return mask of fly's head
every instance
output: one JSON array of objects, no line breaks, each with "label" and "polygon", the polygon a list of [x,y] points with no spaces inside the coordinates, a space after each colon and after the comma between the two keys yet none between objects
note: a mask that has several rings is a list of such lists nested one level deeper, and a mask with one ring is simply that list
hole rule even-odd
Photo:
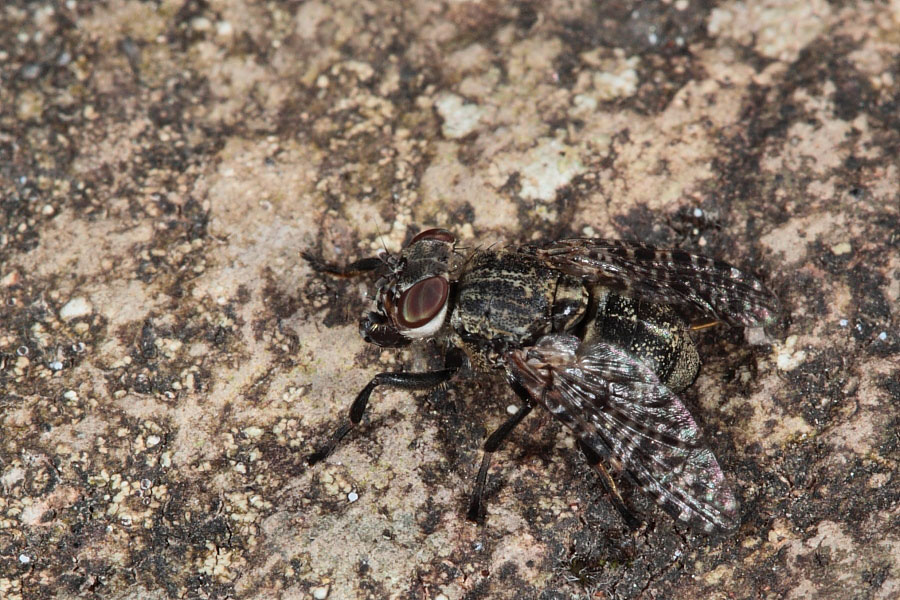
[{"label": "fly's head", "polygon": [[442,229],[428,229],[416,235],[398,256],[385,257],[384,275],[376,282],[375,309],[360,321],[360,333],[366,341],[384,347],[401,347],[416,339],[432,336],[441,328],[447,315],[450,296],[450,265],[454,250],[455,238],[449,231]]}]

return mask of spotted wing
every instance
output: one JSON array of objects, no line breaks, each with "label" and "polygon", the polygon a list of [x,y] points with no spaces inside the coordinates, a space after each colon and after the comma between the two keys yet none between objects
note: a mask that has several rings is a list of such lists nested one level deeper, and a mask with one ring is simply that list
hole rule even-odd
[{"label": "spotted wing", "polygon": [[584,344],[576,337],[567,335],[550,335],[539,339],[535,346],[509,354],[510,374],[527,389],[532,398],[544,404],[551,413],[569,427],[594,452],[609,459],[612,465],[629,473],[650,496],[673,517],[707,532],[733,529],[737,524],[738,505],[711,450],[704,444],[699,428],[680,399],[660,381],[654,373],[639,360],[620,348],[604,342]]},{"label": "spotted wing", "polygon": [[636,242],[596,239],[565,239],[542,246],[525,246],[520,251],[539,257],[548,265],[593,283],[598,283],[623,290],[633,296],[688,308],[704,317],[710,317],[734,326],[752,327],[771,324],[778,316],[778,300],[756,278],[724,262],[692,254],[679,250],[664,250]]}]

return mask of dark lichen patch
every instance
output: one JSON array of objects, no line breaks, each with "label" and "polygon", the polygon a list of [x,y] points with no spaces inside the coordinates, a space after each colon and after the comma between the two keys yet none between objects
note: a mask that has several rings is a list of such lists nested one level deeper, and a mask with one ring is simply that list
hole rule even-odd
[{"label": "dark lichen patch", "polygon": [[[818,242],[813,242],[811,254],[816,265],[832,274],[832,280],[842,282],[850,292],[852,299],[847,312],[841,315],[843,327],[865,352],[883,355],[891,354],[898,342],[896,336],[888,335],[894,326],[897,316],[885,294],[889,284],[886,270],[888,258],[881,248],[868,244],[857,250],[850,247],[849,251],[836,254],[834,248],[829,248]],[[812,294],[814,289],[821,290],[821,281],[806,276],[805,281],[812,297],[803,300],[807,303],[815,303],[811,315],[828,315],[830,308],[822,300],[821,295]],[[873,240],[884,240],[891,233],[880,228],[872,227]]]},{"label": "dark lichen patch", "polygon": [[[578,209],[578,200],[582,197],[583,187],[574,182],[577,187],[567,185],[557,189],[552,202],[543,202],[537,203],[533,200],[521,198],[522,185],[520,174],[514,172],[501,190],[510,196],[515,204],[518,218],[524,225],[521,232],[528,232],[517,243],[533,243],[540,240],[555,240],[561,237],[560,232],[568,229],[569,217]],[[554,212],[558,218],[547,219],[536,211],[537,206],[546,207]]]},{"label": "dark lichen patch", "polygon": [[638,205],[631,208],[628,213],[616,216],[614,222],[621,238],[628,240],[640,240],[661,247],[673,247],[674,232],[662,221],[657,213],[645,205]]},{"label": "dark lichen patch", "polygon": [[361,298],[357,291],[359,283],[353,282],[321,279],[317,278],[310,281],[303,291],[301,305],[309,308],[308,314],[314,314],[323,308],[328,308],[321,320],[321,325],[325,327],[343,326],[358,321],[360,315],[364,315],[369,303]]},{"label": "dark lichen patch", "polygon": [[884,274],[885,258],[882,252],[864,252],[862,256],[858,256],[858,262],[847,271],[848,283],[854,298],[857,312],[855,316],[858,321],[866,321],[879,326],[887,327],[897,317],[893,313],[893,307],[886,297],[884,293],[887,288],[887,281]]},{"label": "dark lichen patch", "polygon": [[357,568],[357,586],[360,592],[360,598],[376,600],[389,596],[388,592],[382,583],[376,579],[377,574],[370,564],[364,559],[359,562]]},{"label": "dark lichen patch", "polygon": [[[612,541],[621,536],[602,534],[602,524],[590,518],[583,527],[573,535],[570,546],[557,548],[554,554],[555,585],[544,593],[549,592],[623,598],[638,596],[644,593],[652,586],[668,586],[676,581],[686,558],[686,539],[668,532],[655,532],[652,527],[625,537],[628,543],[623,544]],[[600,535],[596,530],[597,525],[601,526]]]},{"label": "dark lichen patch", "polygon": [[[608,543],[607,536],[597,536],[592,528],[586,528],[575,533],[571,539],[571,545],[567,548],[559,548],[559,555],[555,559],[555,569],[563,585],[583,590],[588,595],[599,593],[611,593],[615,584],[621,577],[623,572],[632,567],[635,547],[626,548]],[[587,522],[595,525],[604,521],[588,516]]]},{"label": "dark lichen patch", "polygon": [[852,376],[851,366],[846,355],[833,351],[825,351],[808,359],[796,369],[786,374],[791,386],[790,403],[795,410],[800,409],[806,422],[822,428],[832,421],[830,414],[845,404],[846,398],[845,392],[848,381]]},{"label": "dark lichen patch", "polygon": [[670,53],[675,54],[682,52],[685,46],[705,39],[705,24],[709,9],[706,3],[691,3],[683,10],[676,8],[674,4],[633,2],[592,4],[588,10],[581,13],[577,20],[564,20],[560,23],[564,38],[576,51],[584,51],[600,46],[624,49],[629,54]]},{"label": "dark lichen patch", "polygon": [[156,283],[161,280],[165,282],[166,292],[174,298],[182,298],[191,291],[194,279],[208,267],[205,245],[208,241],[209,211],[202,208],[200,204],[192,199],[188,199],[184,204],[176,205],[160,196],[154,198],[154,207],[145,206],[141,209],[153,213],[159,210],[160,214],[154,214],[156,222],[153,239],[149,243],[140,245],[133,250],[134,255],[138,257],[135,267],[135,276],[146,284]]},{"label": "dark lichen patch", "polygon": [[[207,524],[199,542],[183,545],[180,541],[187,536],[168,525],[167,517],[182,522],[191,514],[203,519],[203,510],[197,510],[197,504],[206,495],[211,507],[216,496],[200,489],[185,490],[183,496],[167,458],[168,426],[121,419],[117,428],[96,438],[97,453],[61,452],[53,462],[54,486],[34,495],[26,489],[11,489],[9,498],[18,498],[20,494],[44,498],[46,511],[39,517],[43,526],[35,529],[34,550],[23,548],[20,552],[33,553],[35,565],[49,575],[56,575],[56,581],[35,582],[34,593],[51,593],[60,585],[77,592],[91,591],[102,596],[108,590],[142,581],[154,587],[161,585],[173,590],[184,584],[185,575],[172,570],[170,566],[176,560],[190,560],[197,552],[204,551],[208,540],[215,538]],[[153,573],[141,569],[125,571],[114,561],[101,557],[84,560],[85,551],[95,555],[99,548],[126,538],[140,564],[150,557],[155,557],[151,563],[164,567]],[[223,518],[220,541],[231,537]],[[57,554],[52,558],[45,553],[46,548],[56,548]],[[188,506],[181,505],[186,498]]]},{"label": "dark lichen patch", "polygon": [[5,244],[0,244],[0,263],[4,263],[14,253],[28,252],[39,245],[39,227],[74,199],[83,198],[84,183],[70,173],[69,168],[78,149],[70,143],[71,132],[84,125],[84,113],[75,109],[69,91],[79,89],[77,57],[90,49],[90,44],[83,40],[69,9],[59,6],[59,18],[47,19],[38,24],[39,7],[14,2],[3,17],[4,57],[2,68],[4,85],[0,93],[0,127],[5,134],[0,141],[0,205]]},{"label": "dark lichen patch", "polygon": [[458,30],[457,36],[453,41],[453,47],[463,46],[475,42],[494,39],[499,29],[509,25],[518,23],[518,12],[515,6],[502,3],[482,3],[464,2],[453,6],[448,13],[448,20],[455,24]]},{"label": "dark lichen patch", "polygon": [[[295,315],[300,308],[300,300],[285,289],[283,282],[277,282],[273,273],[269,269],[264,275],[266,284],[263,288],[262,293],[265,299],[265,306],[272,312],[275,319],[281,320],[289,318]],[[265,324],[253,327],[259,332]]]},{"label": "dark lichen patch", "polygon": [[[141,322],[124,326],[118,334],[123,347],[129,348],[128,354],[107,365],[106,377],[109,389],[118,394],[126,393],[149,394],[166,403],[176,402],[188,394],[207,390],[210,371],[217,358],[232,356],[235,351],[234,332],[241,322],[227,304],[223,306],[215,304],[211,315],[198,307],[153,315]],[[190,356],[191,348],[198,344],[209,350],[199,357]]]},{"label": "dark lichen patch", "polygon": [[445,391],[439,390],[435,393],[417,397],[417,416],[422,420],[414,425],[414,431],[419,435],[427,426],[435,430],[435,440],[445,461],[453,466],[454,470],[467,471],[476,468],[477,452],[488,432],[486,422],[499,421],[505,406],[514,401],[503,384],[497,381],[484,382],[471,373],[463,373]]}]

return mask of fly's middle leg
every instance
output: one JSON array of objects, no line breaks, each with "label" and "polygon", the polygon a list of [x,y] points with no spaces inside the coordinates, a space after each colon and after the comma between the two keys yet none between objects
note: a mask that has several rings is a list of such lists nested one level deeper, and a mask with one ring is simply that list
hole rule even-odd
[{"label": "fly's middle leg", "polygon": [[489,436],[484,445],[484,454],[471,497],[467,514],[467,520],[481,524],[484,520],[485,510],[483,499],[484,489],[488,472],[493,454],[512,431],[531,411],[533,406],[532,401],[526,390],[517,382],[511,380],[510,383],[523,403],[523,407],[508,419]]}]

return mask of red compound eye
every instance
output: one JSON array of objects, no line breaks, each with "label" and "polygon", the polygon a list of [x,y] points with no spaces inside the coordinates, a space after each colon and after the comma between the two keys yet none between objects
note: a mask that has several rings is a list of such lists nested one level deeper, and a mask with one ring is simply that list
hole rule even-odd
[{"label": "red compound eye", "polygon": [[447,303],[449,292],[449,283],[444,277],[435,276],[416,283],[401,295],[399,301],[400,310],[397,319],[400,325],[411,329],[415,329],[426,325],[441,313]]},{"label": "red compound eye", "polygon": [[444,229],[435,228],[422,231],[418,234],[410,241],[409,245],[412,245],[417,242],[424,239],[430,239],[450,243],[455,243],[455,238],[452,233]]}]

